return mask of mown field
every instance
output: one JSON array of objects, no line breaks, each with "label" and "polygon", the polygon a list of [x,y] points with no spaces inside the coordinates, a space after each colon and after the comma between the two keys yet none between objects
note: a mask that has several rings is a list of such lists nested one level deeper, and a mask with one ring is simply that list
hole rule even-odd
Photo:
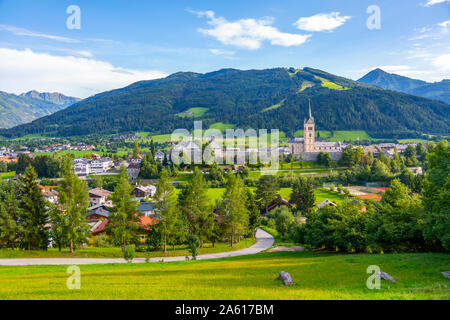
[{"label": "mown field", "polygon": [[[450,255],[425,253],[421,254],[349,255],[345,254],[337,255],[300,252],[279,252],[212,260],[159,263],[97,265],[81,266],[81,290],[68,290],[66,284],[68,277],[66,266],[28,266],[18,267],[0,266],[0,299],[192,299],[382,299],[450,299],[450,280],[443,277],[442,271],[450,270]],[[372,274],[366,274],[367,266],[376,265],[397,279],[397,283],[381,281],[381,289],[369,290],[366,285],[367,278]],[[276,279],[280,271],[289,271],[296,285],[285,287]]]},{"label": "mown field", "polygon": [[[68,249],[64,249],[60,252],[55,248],[51,248],[46,251],[33,251],[4,249],[0,249],[0,259],[25,258],[122,258],[123,254],[121,248],[117,247],[104,248],[92,247],[78,249],[72,255]],[[254,244],[257,240],[249,238],[236,243],[232,249],[229,243],[216,243],[214,246],[210,243],[205,243],[203,248],[199,248],[199,254],[204,254],[233,251],[249,247]],[[189,256],[190,254],[186,245],[177,245],[174,249],[171,245],[167,247],[167,253],[164,253],[163,250],[153,250],[149,253],[151,258],[158,257]],[[148,252],[136,252],[136,258],[144,258],[149,257]],[[144,245],[143,249],[147,249]]]}]

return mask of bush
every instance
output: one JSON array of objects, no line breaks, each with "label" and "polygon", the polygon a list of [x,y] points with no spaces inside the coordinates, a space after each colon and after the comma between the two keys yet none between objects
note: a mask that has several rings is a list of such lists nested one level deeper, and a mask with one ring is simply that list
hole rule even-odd
[{"label": "bush", "polygon": [[290,226],[293,222],[294,221],[292,213],[285,207],[283,207],[275,210],[275,223],[277,232],[278,232],[284,240],[287,236],[289,229]]},{"label": "bush", "polygon": [[94,238],[94,245],[95,247],[104,248],[110,247],[111,245],[108,238],[105,234],[100,234]]},{"label": "bush", "polygon": [[193,261],[194,259],[195,261],[198,254],[198,250],[201,245],[201,243],[199,237],[195,235],[189,235],[187,238],[188,246],[190,254],[191,253]]},{"label": "bush", "polygon": [[126,246],[124,252],[124,258],[127,262],[131,263],[135,257],[135,247],[133,246]]}]

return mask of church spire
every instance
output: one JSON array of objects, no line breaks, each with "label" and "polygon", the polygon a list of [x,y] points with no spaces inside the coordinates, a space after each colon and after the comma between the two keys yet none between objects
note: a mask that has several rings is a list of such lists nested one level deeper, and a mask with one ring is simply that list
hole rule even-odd
[{"label": "church spire", "polygon": [[311,120],[312,116],[311,107],[310,98],[309,100],[309,117]]}]

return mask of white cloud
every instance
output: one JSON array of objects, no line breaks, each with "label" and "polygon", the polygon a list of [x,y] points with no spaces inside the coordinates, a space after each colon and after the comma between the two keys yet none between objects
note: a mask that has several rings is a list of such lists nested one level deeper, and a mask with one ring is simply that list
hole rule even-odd
[{"label": "white cloud", "polygon": [[450,0],[428,0],[425,4],[424,6],[426,7],[441,3],[448,2],[450,2]]},{"label": "white cloud", "polygon": [[440,23],[437,25],[445,29],[450,28],[450,20],[446,20],[448,21],[445,21],[441,23]]},{"label": "white cloud", "polygon": [[438,68],[441,70],[446,71],[450,71],[450,54],[443,54],[445,55],[441,55],[433,59],[432,63]]},{"label": "white cloud", "polygon": [[194,13],[199,17],[207,17],[208,23],[213,28],[209,29],[198,28],[199,32],[212,37],[224,44],[251,50],[259,49],[264,41],[269,41],[272,45],[276,45],[288,47],[301,45],[306,42],[310,35],[304,35],[280,32],[277,28],[273,27],[273,19],[269,18],[259,19],[243,19],[231,22],[222,17],[216,17],[214,11],[204,11],[200,12],[192,11],[188,11]]},{"label": "white cloud", "polygon": [[32,31],[22,28],[14,26],[0,24],[0,30],[2,30],[7,31],[16,35],[23,36],[35,37],[53,40],[69,43],[79,43],[80,41],[78,40],[66,37],[52,35],[40,33]]},{"label": "white cloud", "polygon": [[145,70],[135,70],[116,67],[108,62],[80,57],[68,56],[58,56],[42,53],[37,53],[29,49],[23,50],[17,50],[4,48],[0,48],[0,90],[17,94],[35,89],[35,90],[49,92],[59,92],[69,95],[84,98],[93,94],[108,90],[119,88],[140,80],[147,80],[164,77],[167,75],[161,71]]},{"label": "white cloud", "polygon": [[345,23],[345,22],[351,18],[350,16],[340,16],[340,12],[333,12],[329,13],[322,13],[309,17],[303,17],[298,19],[294,24],[298,29],[308,31],[331,31],[339,27]]},{"label": "white cloud", "polygon": [[226,55],[231,56],[235,54],[235,51],[220,49],[209,49],[210,52],[215,55]]}]

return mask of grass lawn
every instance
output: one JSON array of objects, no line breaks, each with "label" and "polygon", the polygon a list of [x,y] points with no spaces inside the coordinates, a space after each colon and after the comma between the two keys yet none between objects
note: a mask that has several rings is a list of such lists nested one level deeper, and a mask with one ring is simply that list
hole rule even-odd
[{"label": "grass lawn", "polygon": [[[61,253],[55,248],[51,248],[46,251],[30,251],[20,250],[0,249],[0,259],[25,258],[123,258],[122,249],[118,247],[106,248],[89,247],[76,250],[74,254],[71,254],[68,249],[63,249]],[[223,252],[237,250],[249,247],[255,243],[255,239],[244,239],[240,242],[234,245],[234,249],[230,247],[229,243],[216,243],[214,248],[211,243],[205,243],[203,248],[199,248],[199,254],[205,254]],[[172,246],[168,246],[168,252],[164,253],[162,250],[156,251],[151,251],[150,256],[153,257],[159,257],[184,256],[190,255],[186,245],[177,245],[174,250]],[[136,258],[145,258],[148,256],[146,252],[136,252]]]},{"label": "grass lawn", "polygon": [[209,111],[209,108],[199,107],[194,107],[196,108],[191,108],[187,110],[184,112],[178,113],[177,116],[184,117],[193,118],[197,118],[202,116],[207,112]]},{"label": "grass lawn", "polygon": [[[92,265],[81,266],[81,290],[68,290],[66,284],[68,277],[66,266],[0,266],[0,299],[207,299],[380,299],[450,299],[450,280],[443,277],[441,272],[450,269],[450,254],[386,254],[382,255],[354,254],[323,254],[303,252],[278,252],[212,260],[159,263]],[[365,272],[370,265],[376,265],[399,281],[395,283],[382,281],[380,290],[369,290],[366,285],[367,278],[371,275]],[[276,279],[280,271],[288,271],[297,285],[285,287]]]},{"label": "grass lawn", "polygon": [[261,111],[264,112],[271,110],[277,109],[283,105],[285,101],[285,99],[283,99],[283,100],[279,102],[279,103],[266,108]]},{"label": "grass lawn", "polygon": [[225,124],[221,122],[218,122],[213,124],[208,128],[211,129],[216,129],[221,131],[224,132],[228,129],[232,129],[236,126],[233,124]]},{"label": "grass lawn", "polygon": [[14,178],[15,174],[15,171],[11,171],[13,172],[0,172],[0,179],[9,179]]},{"label": "grass lawn", "polygon": [[315,194],[317,203],[318,202],[320,202],[326,199],[327,199],[333,202],[337,203],[341,202],[346,199],[345,198],[344,195],[337,192],[331,191],[327,189],[321,188],[317,188],[319,189],[315,189]]}]

